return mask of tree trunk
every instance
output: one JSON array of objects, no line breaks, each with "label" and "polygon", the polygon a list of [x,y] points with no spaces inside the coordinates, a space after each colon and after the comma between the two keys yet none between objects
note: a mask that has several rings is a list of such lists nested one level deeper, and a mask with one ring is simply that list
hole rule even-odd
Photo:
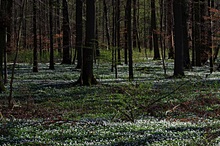
[{"label": "tree trunk", "polygon": [[12,46],[12,36],[11,38],[12,34],[12,13],[13,1],[11,0],[7,0],[7,12],[8,18],[7,22],[8,20],[7,27],[7,47],[5,47],[4,52],[4,83],[6,84],[8,80],[7,71],[7,50],[11,50]]},{"label": "tree trunk", "polygon": [[50,62],[49,69],[53,70],[54,68],[55,70],[54,65],[54,55],[53,40],[53,15],[52,17],[53,11],[53,5],[52,0],[49,0],[49,18],[50,32]]},{"label": "tree trunk", "polygon": [[38,72],[38,60],[37,51],[38,53],[37,48],[37,25],[36,27],[37,22],[36,17],[37,9],[36,4],[36,0],[33,0],[33,29],[34,39],[34,43],[33,58],[33,72]]},{"label": "tree trunk", "polygon": [[201,66],[201,56],[202,52],[201,54],[202,51],[201,46],[202,48],[201,43],[201,30],[200,19],[201,21],[200,16],[201,16],[200,13],[200,0],[194,0],[194,36],[195,54],[196,64],[194,65],[199,66]]},{"label": "tree trunk", "polygon": [[167,39],[169,53],[168,54],[168,58],[170,59],[174,59],[174,54],[173,39],[173,0],[166,0],[167,2],[166,1],[167,7],[167,15],[166,13],[167,17],[167,38],[168,40]]},{"label": "tree trunk", "polygon": [[154,53],[154,60],[160,59],[160,55],[159,51],[158,42],[157,27],[156,20],[156,13],[155,0],[151,0],[151,24],[153,37]]},{"label": "tree trunk", "polygon": [[133,0],[133,48],[137,48],[137,36],[136,32],[138,31],[136,31],[137,27],[137,18],[136,14],[137,6],[137,0]]},{"label": "tree trunk", "polygon": [[133,78],[133,58],[132,53],[133,55],[132,48],[132,41],[131,37],[132,39],[131,32],[131,0],[127,0],[127,35],[128,39],[127,37],[128,42],[129,58],[129,80],[132,80]]},{"label": "tree trunk", "polygon": [[117,20],[116,18],[117,22],[117,29],[116,27],[117,31],[117,44],[118,56],[117,60],[118,58],[117,63],[117,64],[121,64],[121,54],[120,49],[121,51],[120,46],[120,37],[121,39],[120,34],[120,21],[121,23],[120,16],[120,0],[117,0],[117,9],[116,7],[117,15]]},{"label": "tree trunk", "polygon": [[115,1],[117,0],[112,0],[112,63],[111,72],[115,71],[114,70],[115,65],[116,67],[116,59],[115,61],[116,51],[115,52],[116,49],[116,34],[115,36],[116,32],[116,23],[115,10],[115,6],[116,8]]},{"label": "tree trunk", "polygon": [[207,31],[206,26],[207,26],[205,21],[204,16],[206,16],[207,7],[206,2],[208,2],[204,0],[200,0],[200,26],[201,30],[200,32],[201,40],[200,44],[201,48],[201,62],[202,64],[206,63],[209,57],[208,58],[209,50],[206,37],[207,37]]},{"label": "tree trunk", "polygon": [[212,7],[213,9],[214,7],[214,0],[208,0],[208,7],[210,8],[208,12],[208,16],[210,17],[208,31],[208,35],[207,40],[208,38],[207,42],[208,41],[209,50],[210,58],[209,56],[210,64],[210,73],[214,72],[213,71],[213,45],[212,40],[213,42],[212,31],[212,15],[210,11]]},{"label": "tree trunk", "polygon": [[183,66],[183,52],[184,50],[183,45],[184,41],[183,36],[184,38],[183,32],[183,28],[182,23],[183,25],[182,14],[184,13],[182,7],[182,3],[184,3],[184,1],[182,0],[174,0],[173,4],[174,22],[174,35],[175,53],[174,70],[174,76],[182,76],[184,75]]},{"label": "tree trunk", "polygon": [[69,18],[68,9],[68,5],[66,0],[63,0],[63,59],[62,64],[71,64],[70,48],[70,33]]},{"label": "tree trunk", "polygon": [[57,18],[55,19],[57,19],[56,23],[58,24],[56,24],[57,26],[56,30],[57,28],[58,39],[57,37],[58,51],[61,56],[62,51],[61,46],[61,35],[60,37],[61,33],[60,28],[61,30],[60,21],[60,7],[61,3],[60,5],[60,0],[56,0],[56,6],[57,4],[56,10],[57,8],[57,14],[56,12]]},{"label": "tree trunk", "polygon": [[[146,27],[146,22],[147,24],[146,17],[147,17],[146,14],[146,0],[144,0],[144,25],[143,23],[144,27],[144,37],[143,44],[145,52],[146,54],[147,44],[147,38],[146,40],[147,35],[145,34],[147,34]],[[147,54],[146,55],[147,57]]]},{"label": "tree trunk", "polygon": [[4,10],[6,5],[6,2],[4,1],[2,1],[0,7],[1,5],[0,18],[0,93],[5,90],[3,79],[3,58],[4,50],[6,47],[6,23],[8,23],[4,20],[6,20],[6,11]]},{"label": "tree trunk", "polygon": [[82,67],[82,45],[83,33],[82,28],[83,30],[82,23],[82,7],[83,5],[82,0],[76,0],[76,42],[77,58],[77,64],[76,68],[79,69]]},{"label": "tree trunk", "polygon": [[187,22],[189,15],[188,17],[189,13],[188,15],[187,10],[188,0],[184,0],[184,3],[182,3],[182,18],[183,34],[183,40],[184,56],[184,68],[189,69],[191,68],[190,58],[189,51],[188,33],[188,29]]},{"label": "tree trunk", "polygon": [[103,0],[104,9],[105,19],[105,26],[106,32],[107,42],[107,46],[108,44],[107,49],[111,48],[110,47],[110,39],[109,28],[108,24],[109,26],[108,19],[108,14],[106,2],[107,1]]},{"label": "tree trunk", "polygon": [[95,36],[95,15],[96,17],[95,10],[95,0],[86,0],[86,36],[85,41],[86,43],[84,48],[83,49],[83,63],[82,68],[81,75],[80,79],[81,85],[85,85],[89,86],[93,84],[97,84],[97,82],[95,78],[94,79],[93,70],[93,66],[94,50],[95,40],[94,42]]},{"label": "tree trunk", "polygon": [[128,39],[127,41],[128,37],[127,27],[128,23],[128,15],[127,8],[128,10],[127,5],[127,3],[125,9],[125,13],[124,28],[124,41],[125,39],[124,46],[124,63],[127,64],[128,64]]}]

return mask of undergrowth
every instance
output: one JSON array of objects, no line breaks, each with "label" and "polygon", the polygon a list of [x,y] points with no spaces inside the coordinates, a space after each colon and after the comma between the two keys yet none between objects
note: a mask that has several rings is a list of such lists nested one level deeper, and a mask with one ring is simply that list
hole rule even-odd
[{"label": "undergrowth", "polygon": [[[206,78],[207,68],[194,68],[194,70],[185,72],[186,77],[180,79],[166,78],[173,75],[173,64],[171,60],[167,66],[167,76],[164,75],[161,61],[146,60],[147,63],[141,63],[142,58],[137,54],[138,58],[134,66],[134,71],[135,79],[131,82],[128,81],[128,66],[123,64],[118,65],[118,77],[116,80],[108,62],[110,58],[106,58],[110,52],[106,51],[104,55],[105,60],[101,58],[99,64],[94,65],[94,73],[99,83],[98,85],[89,87],[81,86],[74,86],[74,82],[79,78],[79,70],[74,69],[75,65],[62,65],[58,63],[55,64],[55,70],[49,70],[49,65],[45,63],[39,63],[39,73],[32,73],[32,68],[30,63],[19,63],[16,67],[16,71],[13,96],[15,100],[15,104],[12,110],[7,109],[7,102],[8,90],[0,95],[1,114],[0,131],[0,145],[105,145],[214,145],[220,142],[220,91],[219,72],[215,72]],[[9,74],[10,72],[10,63],[9,65]],[[10,87],[6,86],[7,90]]]}]

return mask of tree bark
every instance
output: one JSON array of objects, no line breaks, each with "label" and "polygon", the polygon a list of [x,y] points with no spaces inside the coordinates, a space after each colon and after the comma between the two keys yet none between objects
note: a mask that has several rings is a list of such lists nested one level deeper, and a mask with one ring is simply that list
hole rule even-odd
[{"label": "tree bark", "polygon": [[60,0],[56,0],[56,6],[57,4],[56,10],[57,8],[57,14],[56,12],[57,18],[55,19],[57,19],[56,23],[58,24],[56,24],[57,26],[56,30],[57,28],[57,34],[59,35],[57,39],[58,49],[59,54],[63,53],[62,52],[61,45],[61,35],[60,37],[61,33],[61,32],[60,28],[61,30],[60,22],[60,7],[61,3],[60,5]]},{"label": "tree bark", "polygon": [[128,32],[127,28],[128,22],[128,15],[127,8],[128,10],[127,5],[127,3],[125,9],[125,13],[124,28],[124,41],[125,39],[124,46],[124,63],[127,64],[128,64],[128,39],[127,41],[128,37]]},{"label": "tree bark", "polygon": [[184,41],[183,36],[184,38],[183,32],[183,28],[182,23],[183,25],[182,14],[183,14],[182,3],[184,3],[184,1],[182,0],[174,0],[173,4],[174,22],[174,36],[175,52],[174,69],[174,76],[182,76],[184,75],[183,66],[183,52],[184,50],[183,45]]},{"label": "tree bark", "polygon": [[70,48],[70,33],[69,18],[68,8],[68,4],[66,0],[63,0],[63,29],[62,27],[63,31],[63,59],[62,64],[71,64]]},{"label": "tree bark", "polygon": [[83,61],[81,73],[80,80],[81,85],[84,85],[89,86],[93,84],[97,84],[97,82],[95,78],[94,79],[93,70],[94,51],[95,39],[95,17],[96,13],[95,8],[95,0],[86,0],[86,36],[85,41],[86,43],[84,48],[83,49]]},{"label": "tree bark", "polygon": [[131,32],[131,0],[127,0],[127,19],[128,17],[127,22],[127,35],[128,39],[127,37],[128,43],[129,59],[129,80],[133,80],[134,76],[133,78],[133,56],[132,45],[132,41],[131,37],[132,39]]},{"label": "tree bark", "polygon": [[167,17],[167,35],[168,41],[167,39],[169,53],[168,54],[168,58],[170,59],[174,59],[174,54],[173,39],[173,0],[166,0],[167,2],[166,1],[167,9],[167,15],[166,13]]},{"label": "tree bark", "polygon": [[104,12],[105,16],[104,14],[105,18],[105,26],[107,41],[107,49],[111,48],[110,47],[110,39],[109,28],[108,15],[107,7],[106,2],[107,1],[103,0],[104,10]]},{"label": "tree bark", "polygon": [[52,0],[49,0],[49,18],[50,32],[50,62],[49,69],[53,70],[54,68],[55,70],[54,65],[54,55],[53,40],[53,15],[52,17],[53,11],[53,5]]},{"label": "tree bark", "polygon": [[36,4],[36,0],[33,0],[33,28],[34,40],[34,44],[33,57],[34,61],[33,59],[33,72],[38,72],[38,60],[37,51],[38,53],[37,48],[37,25],[36,27],[37,22],[36,17],[37,9]]},{"label": "tree bark", "polygon": [[208,37],[207,36],[208,41],[207,39],[208,43],[210,56],[209,58],[210,62],[210,73],[214,72],[213,71],[213,61],[214,63],[213,58],[213,38],[212,33],[213,35],[212,28],[212,15],[210,11],[211,8],[214,8],[214,0],[208,0],[208,7],[210,8],[208,12],[208,15],[210,19],[209,22]]},{"label": "tree bark", "polygon": [[151,23],[153,38],[154,54],[154,60],[160,59],[160,55],[159,51],[158,42],[157,27],[156,20],[156,13],[155,0],[151,0]]},{"label": "tree bark", "polygon": [[76,0],[76,42],[77,58],[77,64],[76,68],[79,69],[82,67],[82,47],[83,43],[82,45],[83,34],[82,19],[82,8],[83,4],[82,0]]},{"label": "tree bark", "polygon": [[188,15],[187,10],[188,0],[184,0],[184,3],[182,3],[182,12],[183,10],[182,15],[182,19],[183,35],[183,40],[184,56],[184,68],[189,69],[191,68],[190,58],[189,51],[188,33],[188,29],[187,22],[189,15],[188,17],[189,13]]},{"label": "tree bark", "polygon": [[1,1],[0,20],[0,93],[5,90],[3,79],[3,64],[4,50],[6,47],[6,29],[7,25],[5,24],[7,24],[6,17],[6,9],[5,11],[6,6],[6,2],[7,1],[3,0]]}]

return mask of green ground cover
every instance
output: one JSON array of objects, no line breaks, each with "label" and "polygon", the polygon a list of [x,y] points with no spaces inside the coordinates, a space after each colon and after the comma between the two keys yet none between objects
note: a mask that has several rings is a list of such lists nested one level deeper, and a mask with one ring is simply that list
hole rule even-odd
[{"label": "green ground cover", "polygon": [[[0,145],[173,145],[216,145],[220,143],[220,84],[219,77],[220,73],[217,71],[207,77],[209,70],[208,66],[197,67],[185,72],[186,77],[177,79],[169,78],[173,73],[173,64],[172,60],[166,61],[167,75],[164,74],[161,60],[155,61],[151,59],[147,60],[142,56],[135,54],[136,58],[134,65],[134,81],[128,81],[128,66],[123,64],[118,65],[118,79],[111,71],[111,66],[106,59],[101,59],[94,67],[94,73],[99,84],[91,87],[78,86],[74,85],[80,74],[79,70],[74,69],[75,65],[62,65],[58,63],[55,64],[55,70],[49,70],[49,65],[45,63],[39,64],[39,73],[32,73],[32,66],[28,63],[17,63],[16,68],[15,80],[13,87],[13,96],[15,100],[15,104],[12,110],[7,109],[7,98],[9,94],[9,85],[5,86],[8,90],[0,95],[1,114],[0,127]],[[11,66],[9,63],[9,77]]]}]

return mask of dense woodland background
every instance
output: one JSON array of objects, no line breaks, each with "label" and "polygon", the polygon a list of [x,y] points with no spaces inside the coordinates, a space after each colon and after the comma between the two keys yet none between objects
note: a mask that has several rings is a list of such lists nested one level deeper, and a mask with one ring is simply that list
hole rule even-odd
[{"label": "dense woodland background", "polygon": [[[191,0],[177,1],[167,0],[149,1],[145,0],[121,1],[117,0],[107,1],[84,1],[80,0],[72,1],[62,1],[56,0],[36,1],[14,0],[7,1],[1,0],[1,49],[1,75],[3,78],[3,69],[6,68],[7,58],[7,54],[14,53],[17,51],[28,51],[33,50],[33,71],[38,72],[38,63],[46,53],[50,52],[50,69],[54,69],[54,62],[58,60],[64,64],[77,63],[77,68],[82,68],[82,78],[89,75],[93,71],[89,71],[88,75],[83,74],[92,68],[92,61],[97,58],[103,50],[112,50],[112,70],[117,69],[116,65],[122,63],[129,64],[129,70],[130,78],[133,79],[132,66],[132,50],[137,49],[147,54],[148,50],[153,51],[153,59],[175,59],[175,67],[174,75],[183,75],[183,68],[188,69],[194,66],[201,66],[209,60],[210,64],[210,73],[213,69],[213,64],[216,60],[219,48],[218,40],[219,10],[218,12],[219,2],[212,0]],[[54,52],[59,54],[60,57],[54,56]],[[7,77],[5,69],[5,81]],[[87,85],[92,83],[83,83]]]},{"label": "dense woodland background", "polygon": [[[7,143],[12,144],[16,143],[25,144],[15,136],[22,136],[22,131],[14,125],[30,125],[27,129],[34,133],[37,129],[43,131],[48,127],[56,129],[61,125],[64,131],[70,128],[68,124],[80,123],[75,128],[81,128],[78,133],[83,132],[81,145],[85,142],[94,142],[95,138],[100,138],[103,133],[91,140],[86,139],[87,136],[91,138],[91,133],[87,133],[87,126],[95,131],[103,126],[106,128],[105,121],[91,122],[74,121],[78,119],[99,117],[116,122],[127,121],[134,122],[142,116],[151,116],[172,121],[179,120],[185,122],[198,122],[201,128],[191,124],[189,129],[180,124],[180,129],[159,127],[165,131],[180,132],[195,130],[191,133],[183,133],[185,136],[184,140],[178,139],[180,143],[208,144],[214,141],[219,143],[219,107],[220,103],[219,94],[219,76],[220,64],[218,56],[220,45],[219,41],[220,9],[220,1],[210,0],[0,0],[0,98],[0,120],[4,119],[0,132],[2,144]],[[168,136],[157,131],[151,136],[145,135],[146,129],[143,122],[140,127],[132,125],[126,125],[132,134],[137,134],[133,141],[127,137],[126,132],[119,139],[115,140],[115,135],[110,135],[114,137],[111,144],[142,144],[160,142],[164,144],[175,136]],[[45,137],[51,140],[46,144],[69,143],[65,141],[70,137],[76,137],[75,142],[79,142],[76,135],[71,135],[77,132],[72,132],[67,135],[62,135],[60,140],[54,141],[49,135]],[[107,124],[110,128],[111,133],[119,133],[124,130],[124,126],[119,127]],[[26,138],[27,145],[34,141],[38,144],[45,144],[44,134],[37,134],[44,143]],[[38,122],[17,121],[14,119],[36,119],[41,118],[45,120]],[[108,143],[111,139],[107,133],[104,141],[96,144],[101,145]],[[104,83],[108,78],[116,79],[111,82]],[[147,138],[141,141],[138,135],[142,135]],[[204,124],[205,119],[215,119]],[[186,135],[196,136],[196,140]],[[39,123],[43,124],[43,129]],[[10,138],[14,133],[14,138]],[[52,131],[48,132],[53,135]]]}]

